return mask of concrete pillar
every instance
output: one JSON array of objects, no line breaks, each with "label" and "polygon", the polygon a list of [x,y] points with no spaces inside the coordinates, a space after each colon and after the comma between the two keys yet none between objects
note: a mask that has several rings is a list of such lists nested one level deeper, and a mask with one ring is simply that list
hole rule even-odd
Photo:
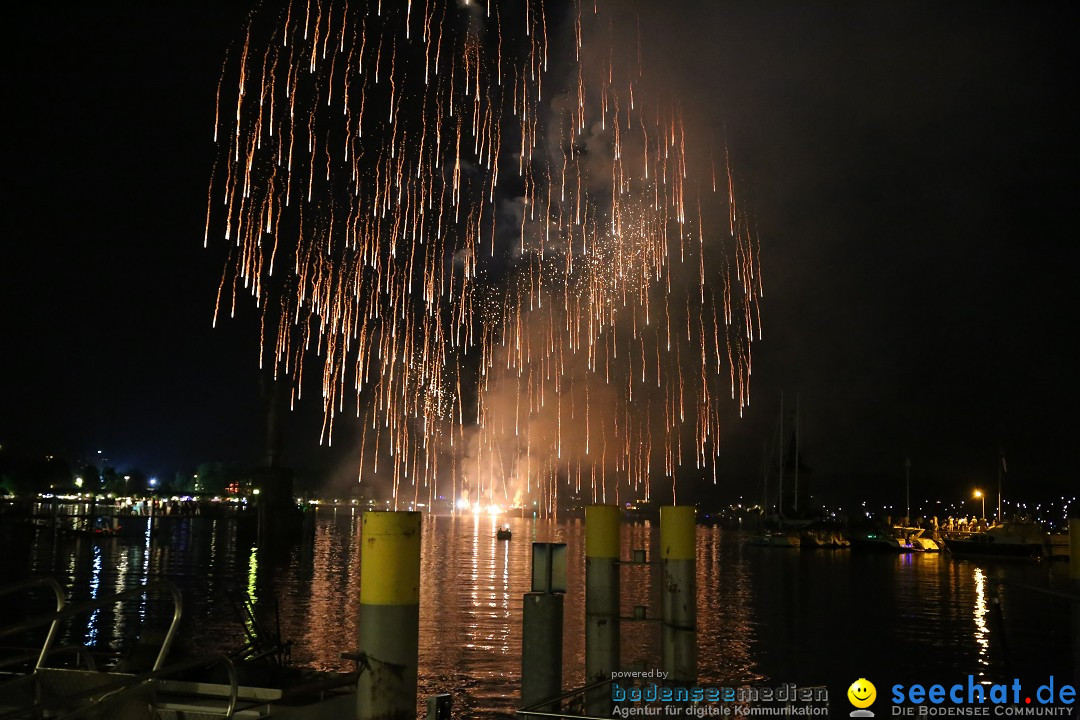
[{"label": "concrete pillar", "polygon": [[691,506],[666,506],[661,508],[660,533],[663,581],[662,622],[662,668],[668,675],[669,682],[682,685],[694,685],[697,679],[696,606],[696,551],[696,525],[695,508]]},{"label": "concrete pillar", "polygon": [[[522,677],[522,707],[530,707],[546,699],[559,696],[562,689],[563,594],[531,592],[524,595],[521,679]],[[545,711],[554,711],[558,707],[554,704],[544,707]]]},{"label": "concrete pillar", "polygon": [[[618,561],[620,550],[620,511],[617,506],[607,505],[586,506],[585,515],[585,583],[585,681],[586,685],[611,679],[611,673],[620,668],[620,579]],[[606,687],[590,693],[587,702],[587,713],[595,715],[611,716],[611,691]]]},{"label": "concrete pillar", "polygon": [[421,512],[366,512],[362,515],[359,645],[369,667],[359,675],[357,691],[357,720],[414,720],[417,716],[417,686],[421,525]]}]

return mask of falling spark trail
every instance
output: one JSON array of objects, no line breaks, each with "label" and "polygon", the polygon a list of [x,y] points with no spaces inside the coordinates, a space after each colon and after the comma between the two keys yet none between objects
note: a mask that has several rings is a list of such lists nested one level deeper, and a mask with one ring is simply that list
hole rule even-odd
[{"label": "falling spark trail", "polygon": [[[360,436],[359,480],[388,483],[395,503],[442,495],[474,508],[495,504],[533,504],[542,513],[553,511],[562,493],[588,486],[593,498],[648,497],[661,475],[674,492],[676,474],[716,478],[723,397],[731,396],[741,415],[748,402],[752,340],[761,338],[761,243],[738,199],[731,153],[724,144],[720,188],[714,152],[699,153],[683,105],[664,80],[650,77],[637,19],[618,1],[575,5],[564,33],[542,1],[461,6],[454,0],[392,4],[293,1],[280,13],[257,11],[246,24],[237,58],[226,57],[215,99],[214,136],[219,152],[208,190],[205,243],[219,232],[230,252],[215,301],[214,322],[247,293],[260,311],[260,367],[292,382],[291,403],[301,399],[305,372],[319,384],[324,415],[319,442],[332,443],[336,415],[355,412]],[[220,111],[235,106],[234,127]]]}]

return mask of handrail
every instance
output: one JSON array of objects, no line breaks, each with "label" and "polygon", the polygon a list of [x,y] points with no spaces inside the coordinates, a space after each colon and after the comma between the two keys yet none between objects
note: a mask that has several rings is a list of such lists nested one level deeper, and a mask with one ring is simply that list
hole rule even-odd
[{"label": "handrail", "polygon": [[[30,707],[18,708],[0,715],[0,720],[7,720],[28,713],[32,715],[67,704],[71,701],[101,695],[98,701],[90,705],[78,708],[66,714],[58,716],[57,720],[73,718],[86,711],[97,707],[100,703],[125,691],[173,673],[199,667],[205,667],[211,665],[206,656],[199,658],[180,662],[166,668],[153,670],[86,689],[70,694],[43,700]],[[239,690],[238,677],[235,665],[228,656],[220,652],[215,652],[208,655],[215,658],[214,662],[224,662],[229,676],[230,684],[229,703],[224,718],[231,718],[235,713],[239,698]]]},{"label": "handrail", "polygon": [[552,717],[565,718],[569,720],[607,720],[594,716],[569,714],[565,711],[557,711],[552,712],[542,711],[540,709],[557,702],[579,695],[583,695],[590,691],[610,684],[612,680],[608,679],[592,683],[543,700],[517,710],[515,714],[519,716],[536,717]]},{"label": "handrail", "polygon": [[165,580],[156,580],[106,597],[60,608],[52,615],[35,617],[18,624],[0,629],[0,637],[19,633],[51,621],[53,625],[43,647],[37,667],[41,668],[45,658],[51,651],[51,645],[55,642],[56,630],[61,620],[90,611],[105,607],[125,598],[139,596],[155,588],[163,588],[169,590],[174,602],[174,616],[152,670],[158,670],[162,666],[178,630],[183,607],[181,594],[174,584]]},{"label": "handrail", "polygon": [[[44,586],[52,589],[56,597],[57,605],[55,613],[51,618],[51,624],[35,667],[41,667],[48,654],[48,648],[54,643],[59,630],[61,614],[65,606],[64,590],[53,577],[39,577],[13,583],[0,587],[0,596],[6,595],[40,586]],[[11,632],[8,628],[0,629],[0,637],[21,632],[17,624]],[[36,624],[30,627],[37,627]]]},{"label": "handrail", "polygon": [[565,692],[559,695],[547,698],[532,705],[521,709],[525,711],[543,707],[552,703],[572,697],[576,695],[583,694],[591,690],[610,684],[613,681],[609,679],[597,681],[591,684]]},{"label": "handrail", "polygon": [[[57,653],[72,652],[84,661],[88,670],[97,670],[96,661],[88,648],[82,645],[68,645],[54,648],[51,653]],[[31,651],[22,654],[9,657],[0,662],[0,668],[18,664],[27,660],[31,660],[38,655],[37,651]]]},{"label": "handrail", "polygon": [[545,712],[520,709],[515,712],[518,716],[539,717],[544,717],[561,718],[565,720],[608,720],[607,718],[599,716],[575,715],[563,711],[557,712]]},{"label": "handrail", "polygon": [[1067,600],[1074,602],[1080,602],[1080,594],[1069,593],[1017,582],[995,578],[989,578],[990,584],[1012,587]]}]

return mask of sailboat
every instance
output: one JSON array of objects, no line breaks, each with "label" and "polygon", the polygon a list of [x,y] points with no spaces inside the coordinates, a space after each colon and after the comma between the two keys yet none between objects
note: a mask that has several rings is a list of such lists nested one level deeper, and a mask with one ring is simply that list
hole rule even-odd
[{"label": "sailboat", "polygon": [[[802,542],[800,534],[800,530],[811,523],[810,519],[787,518],[784,513],[784,438],[783,426],[784,412],[784,398],[781,392],[778,444],[780,446],[779,461],[777,504],[777,512],[764,518],[766,526],[772,526],[751,538],[750,543],[758,546],[796,548],[801,547]],[[794,511],[798,512],[798,469],[800,464],[798,450],[798,401],[797,399],[795,431],[795,478]],[[767,508],[771,505],[768,500],[768,472],[769,464],[767,454],[763,446],[763,481],[765,500],[762,507]]]}]

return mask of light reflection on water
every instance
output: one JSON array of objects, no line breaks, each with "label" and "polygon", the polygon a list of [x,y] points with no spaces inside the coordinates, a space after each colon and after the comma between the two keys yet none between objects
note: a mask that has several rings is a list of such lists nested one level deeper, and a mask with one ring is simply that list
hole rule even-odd
[{"label": "light reflection on water", "polygon": [[978,675],[981,677],[985,675],[984,668],[989,665],[989,648],[990,642],[989,631],[986,620],[987,611],[986,590],[986,576],[982,569],[977,567],[974,571],[975,590],[976,592],[973,615],[976,627],[975,638],[978,648],[978,660],[980,667]]},{"label": "light reflection on water", "polygon": [[[854,677],[889,683],[960,681],[969,673],[986,680],[1017,673],[1068,674],[1067,608],[993,583],[998,579],[1064,587],[1067,565],[1023,562],[979,564],[931,554],[879,555],[839,550],[805,551],[749,546],[741,533],[699,525],[697,539],[699,680],[707,684],[793,683],[828,686],[839,697]],[[146,536],[93,540],[38,533],[37,540],[11,556],[28,558],[20,573],[54,574],[77,601],[168,577],[180,587],[186,600],[182,641],[186,650],[239,648],[244,642],[243,628],[223,594],[228,587],[245,590],[264,607],[279,600],[282,637],[292,641],[295,663],[320,669],[352,669],[339,655],[356,649],[359,592],[360,512],[349,507],[318,509],[303,540],[280,551],[256,547],[229,522],[186,519],[175,521],[170,538],[149,542]],[[531,541],[568,542],[567,592],[564,617],[564,687],[580,686],[584,672],[584,523],[579,520],[496,519],[486,516],[425,517],[421,540],[420,693],[452,692],[456,717],[503,717],[513,710],[519,693],[522,597],[530,588]],[[100,647],[117,650],[136,632],[141,616],[163,624],[172,613],[168,603],[143,600],[107,608],[67,626],[64,641],[95,639]],[[634,605],[647,605],[650,619],[660,615],[658,566],[622,566],[622,616],[632,616]],[[622,625],[623,663],[657,667],[660,624],[645,621]],[[635,548],[647,549],[649,560],[658,559],[658,526],[640,521],[623,527],[622,556],[630,559]],[[1000,592],[1008,643],[989,601]],[[511,524],[513,540],[498,542],[494,530],[501,521]],[[2,612],[40,610],[0,606]]]}]

